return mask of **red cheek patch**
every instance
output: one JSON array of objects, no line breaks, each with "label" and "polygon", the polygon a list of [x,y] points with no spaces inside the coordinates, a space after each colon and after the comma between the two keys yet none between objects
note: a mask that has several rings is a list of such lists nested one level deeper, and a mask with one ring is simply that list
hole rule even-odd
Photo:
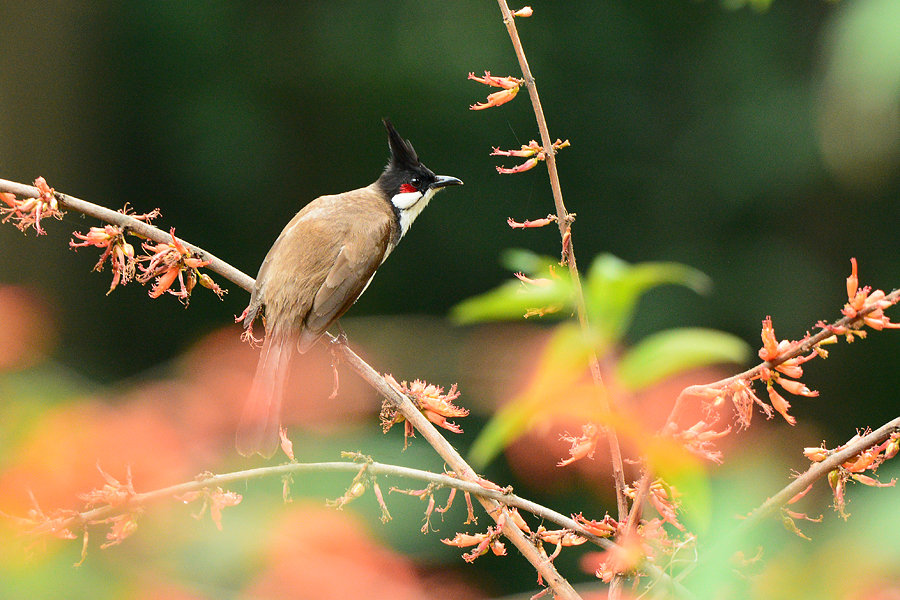
[{"label": "red cheek patch", "polygon": [[418,191],[415,187],[410,184],[406,183],[401,185],[400,190],[401,193],[413,193]]}]

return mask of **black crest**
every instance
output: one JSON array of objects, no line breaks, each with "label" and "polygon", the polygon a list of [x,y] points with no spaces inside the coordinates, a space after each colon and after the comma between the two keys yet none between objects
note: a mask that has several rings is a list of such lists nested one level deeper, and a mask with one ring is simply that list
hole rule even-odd
[{"label": "black crest", "polygon": [[420,166],[420,162],[415,150],[408,140],[404,140],[396,130],[389,119],[384,118],[383,122],[388,133],[389,145],[392,155],[391,162],[388,168],[393,167],[402,170],[412,170]]}]

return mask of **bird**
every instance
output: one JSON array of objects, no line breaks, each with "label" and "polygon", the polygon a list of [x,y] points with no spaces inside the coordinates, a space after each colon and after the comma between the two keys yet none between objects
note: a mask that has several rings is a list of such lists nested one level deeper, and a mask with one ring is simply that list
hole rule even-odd
[{"label": "bird", "polygon": [[320,196],[301,209],[284,228],[262,262],[252,290],[249,304],[237,321],[243,321],[246,337],[254,340],[252,326],[258,315],[263,317],[265,333],[255,375],[236,433],[236,448],[241,455],[271,457],[279,445],[281,407],[290,364],[295,352],[306,353],[356,301],[368,287],[377,271],[409,230],[412,224],[439,190],[464,183],[456,177],[436,175],[421,162],[411,143],[399,134],[388,118],[382,120],[387,132],[391,158],[376,181],[365,187],[333,195]]}]

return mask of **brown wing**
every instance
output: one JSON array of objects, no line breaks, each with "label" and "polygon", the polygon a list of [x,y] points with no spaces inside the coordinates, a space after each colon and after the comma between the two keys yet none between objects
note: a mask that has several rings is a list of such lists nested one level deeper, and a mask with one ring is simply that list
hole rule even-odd
[{"label": "brown wing", "polygon": [[392,222],[389,218],[380,218],[368,221],[356,234],[348,236],[327,276],[315,296],[311,309],[308,313],[299,343],[300,352],[305,352],[327,329],[330,325],[347,311],[364,291],[384,259],[390,243]]}]

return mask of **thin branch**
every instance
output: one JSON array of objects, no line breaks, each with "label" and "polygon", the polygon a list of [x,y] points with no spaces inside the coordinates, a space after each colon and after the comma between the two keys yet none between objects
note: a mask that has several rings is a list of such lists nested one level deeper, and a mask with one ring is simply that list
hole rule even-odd
[{"label": "thin branch", "polygon": [[[505,0],[498,0],[499,7],[521,69],[534,111],[544,151],[562,242],[564,255],[573,285],[578,321],[585,335],[589,335],[590,327],[582,285],[576,262],[571,232],[571,220],[564,203],[555,158],[556,150],[554,149],[534,78],[527,61],[515,23],[515,18],[512,14]],[[623,523],[627,517],[628,509],[625,492],[624,466],[617,434],[611,426],[604,426],[608,441],[616,492],[618,520]],[[609,413],[611,409],[607,392],[603,382],[598,356],[592,348],[589,360],[591,374],[595,384],[597,401],[603,413]]]},{"label": "thin branch", "polygon": [[783,506],[792,498],[842,464],[872,447],[883,442],[895,433],[900,432],[900,416],[888,422],[876,430],[848,444],[840,450],[829,455],[825,460],[812,464],[810,468],[748,515],[737,528],[735,532],[739,537],[755,526],[762,520]]},{"label": "thin branch", "polygon": [[[864,317],[880,308],[876,303],[859,311],[855,317],[844,317],[825,327],[817,333],[796,342],[791,347],[780,354],[776,360],[763,362],[745,371],[711,383],[688,386],[680,392],[662,430],[674,423],[685,402],[688,397],[701,394],[710,389],[723,389],[738,381],[755,379],[763,369],[772,369],[786,361],[807,354],[820,343],[835,335],[833,329],[846,328],[853,330],[857,329],[857,325],[862,323]],[[900,287],[885,296],[884,300],[893,304],[900,302]]]},{"label": "thin branch", "polygon": [[[115,505],[106,505],[76,514],[53,524],[58,529],[73,529],[106,520],[152,503],[215,487],[226,487],[238,482],[264,478],[307,473],[336,472],[358,473],[363,467],[369,475],[402,477],[421,481],[441,487],[453,488],[480,498],[493,501],[528,512],[544,521],[548,521],[575,532],[597,546],[607,549],[615,548],[616,544],[608,539],[595,535],[575,520],[552,509],[506,491],[487,488],[478,483],[463,480],[450,474],[441,474],[418,469],[376,462],[358,462],[340,461],[315,463],[289,463],[201,477],[194,480],[146,492],[136,493],[123,503]],[[675,589],[681,597],[691,598],[691,593],[654,565],[648,563],[641,566],[650,576]]]},{"label": "thin branch", "polygon": [[480,497],[498,501],[505,505],[521,509],[531,513],[545,521],[549,521],[576,532],[598,546],[609,548],[615,546],[613,542],[593,534],[571,518],[551,509],[511,493],[486,488],[476,483],[462,480],[455,476],[377,462],[341,462],[291,463],[269,466],[198,478],[194,480],[147,492],[137,493],[130,497],[126,503],[115,505],[107,505],[82,512],[58,523],[58,527],[71,528],[101,521],[157,501],[165,500],[188,493],[214,487],[225,487],[238,482],[262,478],[308,473],[331,472],[357,473],[364,467],[367,473],[376,476],[392,476],[418,480],[441,487],[453,488]]},{"label": "thin branch", "polygon": [[[72,210],[111,224],[120,226],[128,231],[146,239],[166,244],[171,242],[171,235],[145,222],[117,211],[61,193],[56,191],[55,195],[62,209]],[[223,276],[248,292],[252,290],[254,279],[211,253],[184,240],[178,238],[181,243],[202,259],[210,262],[207,268]],[[0,191],[6,191],[25,198],[38,197],[41,193],[35,187],[3,179],[0,179]]]},{"label": "thin branch", "polygon": [[[714,565],[716,560],[732,556],[748,532],[786,504],[791,499],[841,465],[871,448],[885,441],[893,434],[900,431],[900,416],[888,422],[876,430],[849,443],[842,449],[831,454],[821,462],[814,463],[802,474],[746,516],[730,534],[724,537],[722,542],[715,544],[707,553]],[[694,562],[679,573],[679,580],[683,580],[700,566],[700,562]]]},{"label": "thin branch", "polygon": [[[437,430],[408,397],[387,384],[384,378],[345,344],[337,344],[343,360],[365,381],[396,406],[398,410],[423,436],[448,465],[454,473],[464,480],[477,484],[479,478],[457,451]],[[532,565],[559,598],[573,599],[580,598],[569,583],[510,520],[503,518],[503,505],[494,499],[479,496],[479,501],[493,519],[503,524],[502,531]],[[127,215],[55,191],[60,208],[76,211],[115,225],[119,225],[140,236],[162,243],[171,241],[170,234]],[[200,248],[181,240],[183,244],[209,263],[207,268],[221,275],[248,291],[252,290],[254,280],[234,267]],[[40,192],[35,187],[0,179],[0,191],[6,191],[24,197],[40,197]],[[329,339],[334,342],[335,338],[329,335]]]}]

